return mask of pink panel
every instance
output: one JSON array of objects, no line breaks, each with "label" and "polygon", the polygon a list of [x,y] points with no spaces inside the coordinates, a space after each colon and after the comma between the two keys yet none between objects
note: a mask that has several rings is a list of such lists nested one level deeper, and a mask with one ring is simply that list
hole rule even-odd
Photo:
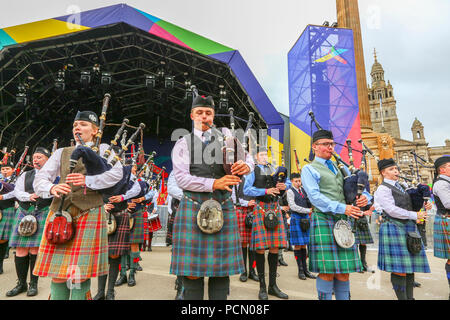
[{"label": "pink panel", "polygon": [[165,30],[155,23],[151,28],[149,32],[150,33],[155,35],[159,37],[179,45],[194,51],[194,50]]}]

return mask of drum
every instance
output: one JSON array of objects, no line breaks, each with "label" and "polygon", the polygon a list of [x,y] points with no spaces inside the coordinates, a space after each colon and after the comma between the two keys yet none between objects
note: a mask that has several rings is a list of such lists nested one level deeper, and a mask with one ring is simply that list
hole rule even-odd
[{"label": "drum", "polygon": [[148,219],[149,228],[149,232],[155,232],[161,229],[162,227],[159,216],[159,214],[152,214]]}]

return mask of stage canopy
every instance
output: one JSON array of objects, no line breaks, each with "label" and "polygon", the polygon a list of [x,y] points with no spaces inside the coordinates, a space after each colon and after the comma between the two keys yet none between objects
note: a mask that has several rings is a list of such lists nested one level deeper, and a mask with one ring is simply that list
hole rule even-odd
[{"label": "stage canopy", "polygon": [[289,99],[290,115],[291,168],[295,162],[295,155],[293,151],[295,148],[301,165],[305,164],[304,158],[309,158],[312,133],[317,130],[309,115],[311,110],[322,129],[331,130],[337,144],[335,150],[344,160],[348,160],[348,151],[345,140],[350,139],[354,149],[353,156],[356,166],[360,165],[362,156],[361,152],[362,146],[358,141],[361,137],[353,40],[353,33],[351,29],[336,28],[308,25],[302,34],[288,54]]},{"label": "stage canopy", "polygon": [[[65,128],[69,126],[77,110],[92,110],[100,114],[102,97],[106,91],[113,95],[106,122],[119,124],[125,115],[133,125],[143,122],[147,124],[145,134],[159,139],[161,145],[166,142],[175,128],[191,129],[189,91],[190,85],[195,85],[201,94],[213,96],[218,106],[221,98],[228,99],[228,107],[233,107],[238,118],[247,120],[249,111],[255,113],[255,129],[269,129],[269,134],[279,142],[283,142],[283,121],[244,60],[239,51],[208,39],[125,4],[120,4],[102,8],[6,28],[0,30],[0,120],[1,124],[0,145],[9,147],[24,143],[32,148],[38,145],[50,146],[53,138],[60,138],[60,145],[67,146],[71,137]],[[229,118],[217,117],[218,125],[229,125]],[[117,127],[106,127],[105,136],[112,136]],[[246,122],[238,119],[237,127],[245,128]],[[215,113],[229,113],[225,105]]]}]

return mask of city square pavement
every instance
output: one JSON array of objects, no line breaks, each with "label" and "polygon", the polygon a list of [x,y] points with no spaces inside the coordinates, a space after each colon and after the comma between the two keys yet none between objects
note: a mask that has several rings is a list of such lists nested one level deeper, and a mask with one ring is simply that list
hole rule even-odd
[{"label": "city square pavement", "polygon": [[[176,277],[169,273],[169,268],[171,256],[171,247],[154,246],[151,252],[143,251],[141,265],[144,271],[138,272],[136,279],[137,283],[136,287],[128,287],[126,284],[116,288],[116,300],[172,300],[175,296],[174,283]],[[390,281],[390,277],[388,273],[377,270],[375,273],[351,273],[351,300],[396,300]],[[420,273],[416,274],[416,281],[421,282],[421,287],[414,290],[416,300],[447,300],[449,296],[449,288],[444,269],[445,261],[434,257],[432,251],[428,249],[427,254],[431,269],[431,273],[427,274]],[[284,258],[288,266],[279,266],[277,284],[282,291],[288,294],[290,300],[317,300],[315,280],[300,280],[297,276],[297,266],[293,252],[284,252]],[[0,300],[19,300],[23,299],[42,300],[48,299],[50,291],[50,278],[39,278],[39,294],[34,297],[27,297],[25,292],[13,298],[7,298],[5,294],[15,286],[17,277],[15,271],[13,249],[11,249],[10,257],[4,261],[4,274],[0,275]],[[239,275],[231,276],[230,300],[258,300],[259,283],[249,279],[245,284],[239,280]],[[372,268],[376,268],[377,251],[369,249],[367,253],[367,261]],[[92,296],[97,293],[97,277],[92,280]],[[269,295],[270,300],[278,298]],[[269,269],[266,264],[266,274]],[[266,275],[266,284],[269,277]]]}]

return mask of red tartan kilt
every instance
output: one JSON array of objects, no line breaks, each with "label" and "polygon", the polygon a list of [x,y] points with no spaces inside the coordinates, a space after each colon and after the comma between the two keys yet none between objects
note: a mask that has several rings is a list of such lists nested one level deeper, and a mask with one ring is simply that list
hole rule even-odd
[{"label": "red tartan kilt", "polygon": [[147,211],[143,211],[144,227],[144,241],[149,240],[150,240],[149,234],[150,233],[146,231],[149,231],[148,214],[148,212]]},{"label": "red tartan kilt", "polygon": [[[249,207],[245,207],[237,206],[236,208],[236,212],[241,243],[250,243],[251,239],[251,234],[252,228],[248,228],[245,224],[245,220],[246,216],[249,211]],[[254,206],[250,207],[250,212],[253,211]]]},{"label": "red tartan kilt", "polygon": [[130,249],[130,229],[129,220],[130,216],[126,209],[115,215],[117,226],[116,230],[113,234],[108,236],[109,255],[118,255],[120,256],[128,253]]},{"label": "red tartan kilt", "polygon": [[[287,235],[282,214],[278,207],[276,203],[269,203],[259,202],[257,206],[254,211],[254,216],[252,229],[251,242],[251,247],[254,250],[260,250],[272,248],[287,248]],[[264,213],[268,210],[272,210],[276,212],[278,220],[278,224],[275,230],[267,230],[264,225]]]}]

